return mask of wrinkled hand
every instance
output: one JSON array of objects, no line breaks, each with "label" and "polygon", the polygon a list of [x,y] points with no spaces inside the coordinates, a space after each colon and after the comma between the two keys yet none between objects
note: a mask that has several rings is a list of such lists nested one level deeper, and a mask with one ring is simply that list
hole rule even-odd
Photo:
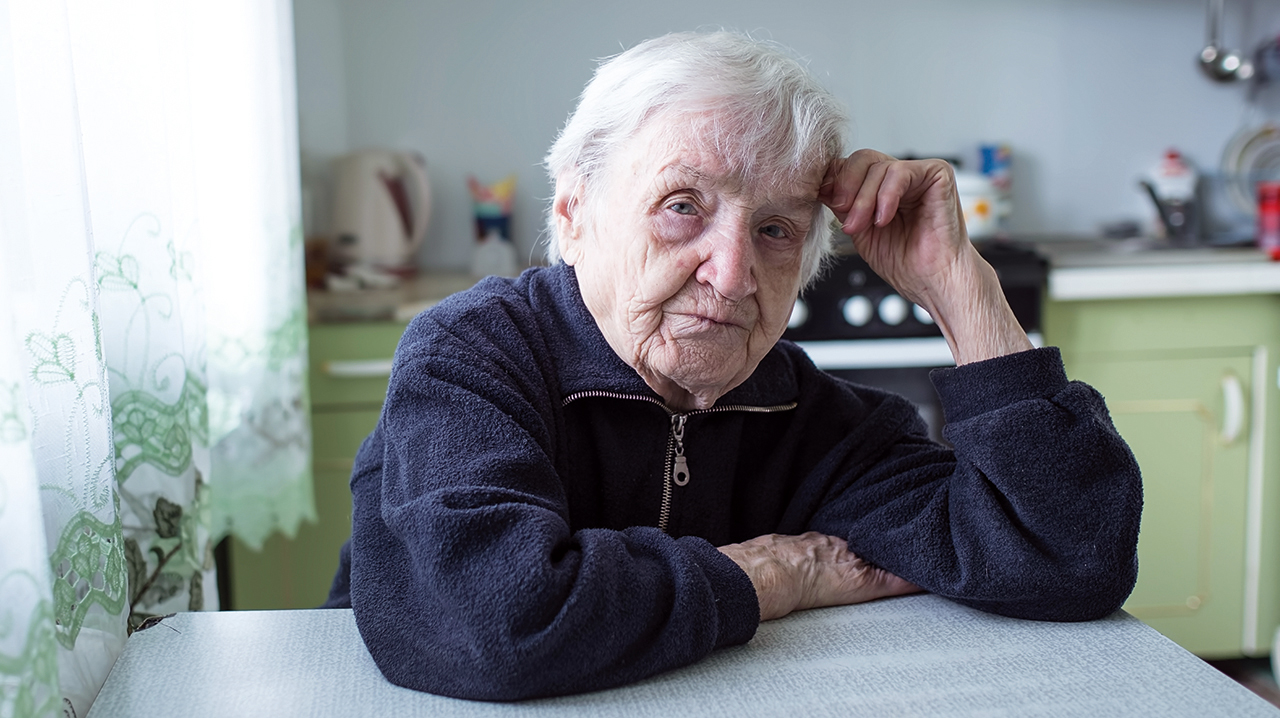
[{"label": "wrinkled hand", "polygon": [[919,587],[884,570],[871,566],[849,551],[845,540],[814,532],[809,532],[798,536],[772,534],[758,537],[742,543],[722,546],[718,549],[735,561],[749,576],[757,593],[762,621],[782,617],[793,611],[819,607],[851,604],[921,591]]},{"label": "wrinkled hand", "polygon": [[941,160],[903,161],[866,148],[829,164],[818,198],[832,210],[861,257],[902,296],[928,310],[946,338],[958,365],[1032,348],[1007,304],[994,271],[968,240],[951,166]]},{"label": "wrinkled hand", "polygon": [[946,283],[962,262],[973,261],[975,253],[966,233],[951,168],[943,160],[921,160],[901,161],[880,152],[865,149],[832,161],[821,185],[819,199],[830,207],[859,253],[876,272],[907,298],[918,303],[928,298],[930,287]]}]

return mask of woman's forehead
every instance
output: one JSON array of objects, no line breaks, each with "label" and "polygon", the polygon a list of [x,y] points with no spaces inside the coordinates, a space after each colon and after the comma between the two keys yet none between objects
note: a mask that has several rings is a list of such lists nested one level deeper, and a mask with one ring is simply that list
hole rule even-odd
[{"label": "woman's forehead", "polygon": [[752,193],[765,193],[780,200],[792,199],[799,204],[811,204],[815,197],[826,166],[798,167],[767,156],[743,158],[743,148],[734,144],[734,138],[698,131],[688,123],[651,123],[639,131],[625,147],[623,162],[629,174],[661,184],[673,182],[703,185],[714,185]]}]

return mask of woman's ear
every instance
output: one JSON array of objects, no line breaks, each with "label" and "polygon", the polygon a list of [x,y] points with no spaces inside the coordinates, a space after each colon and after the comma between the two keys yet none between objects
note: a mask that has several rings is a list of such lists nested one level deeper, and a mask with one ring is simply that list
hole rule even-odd
[{"label": "woman's ear", "polygon": [[564,263],[573,266],[581,255],[585,217],[583,212],[582,185],[580,179],[561,176],[557,181],[552,209],[557,231],[558,251]]}]

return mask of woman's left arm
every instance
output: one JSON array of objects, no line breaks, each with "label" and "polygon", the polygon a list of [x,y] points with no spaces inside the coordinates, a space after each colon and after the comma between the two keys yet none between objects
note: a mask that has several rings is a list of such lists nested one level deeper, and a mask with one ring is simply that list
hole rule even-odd
[{"label": "woman's left arm", "polygon": [[[1141,476],[1135,458],[1112,424],[1101,395],[1084,383],[1068,381],[1056,348],[1037,349],[934,372],[933,376],[948,422],[943,435],[955,448],[938,446],[922,434],[903,432],[872,460],[848,462],[833,470],[829,494],[806,528],[846,539],[850,549],[867,561],[925,589],[985,611],[1038,620],[1090,620],[1117,610],[1134,587],[1137,571],[1136,549],[1142,506]],[[874,414],[855,431],[853,445],[878,432]]]}]

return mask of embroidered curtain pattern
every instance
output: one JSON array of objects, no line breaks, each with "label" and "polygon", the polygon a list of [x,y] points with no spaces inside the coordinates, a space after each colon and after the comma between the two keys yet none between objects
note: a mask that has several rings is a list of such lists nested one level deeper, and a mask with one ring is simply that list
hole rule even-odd
[{"label": "embroidered curtain pattern", "polygon": [[232,532],[255,547],[276,529],[293,536],[301,519],[313,519],[291,18],[288,0],[0,0],[0,716],[85,715],[131,628],[152,615],[218,608],[212,546]]}]

